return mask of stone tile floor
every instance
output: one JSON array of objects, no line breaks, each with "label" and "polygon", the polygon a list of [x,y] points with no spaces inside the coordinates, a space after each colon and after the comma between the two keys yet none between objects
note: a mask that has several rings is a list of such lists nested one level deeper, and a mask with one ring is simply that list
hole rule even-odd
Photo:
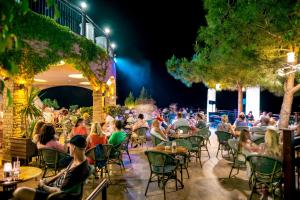
[{"label": "stone tile floor", "polygon": [[[216,158],[217,145],[218,145],[217,138],[213,133],[210,139],[211,143],[208,147],[210,152],[211,158],[209,159],[206,152],[202,152],[202,159],[203,168],[201,168],[199,162],[197,164],[193,158],[189,165],[190,178],[188,179],[185,171],[183,171],[184,175],[184,188],[177,191],[175,189],[175,182],[173,181],[168,182],[166,189],[166,193],[167,199],[186,200],[244,200],[248,198],[250,194],[246,172],[244,169],[234,178],[229,179],[228,177],[231,167],[231,161],[222,158],[220,153],[218,158]],[[156,200],[163,199],[163,191],[157,187],[157,183],[151,183],[149,187],[147,197],[144,196],[144,194],[148,179],[150,174],[148,161],[144,153],[148,146],[152,146],[149,140],[144,147],[139,147],[134,149],[130,149],[130,152],[132,163],[129,162],[127,155],[123,155],[126,170],[121,173],[119,166],[111,166],[111,179],[112,183],[108,189],[108,199],[117,200],[141,200],[145,199],[152,200]],[[84,188],[84,197],[86,197],[93,191],[92,180],[90,179]],[[19,185],[24,185],[32,187],[36,187],[38,180],[33,180]],[[259,199],[260,194],[254,194],[253,199]],[[102,180],[96,180],[95,185],[100,181]]]}]

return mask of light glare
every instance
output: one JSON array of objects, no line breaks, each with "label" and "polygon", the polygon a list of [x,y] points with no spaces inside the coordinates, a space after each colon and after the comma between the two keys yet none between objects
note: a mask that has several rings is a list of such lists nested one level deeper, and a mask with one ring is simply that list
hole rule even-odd
[{"label": "light glare", "polygon": [[116,48],[116,44],[114,43],[111,44],[112,49],[115,49]]},{"label": "light glare", "polygon": [[106,35],[110,34],[111,31],[110,28],[106,27],[105,26],[104,31]]},{"label": "light glare", "polygon": [[86,1],[85,3],[83,0],[80,4],[80,6],[82,9],[86,9],[87,7]]},{"label": "light glare", "polygon": [[84,78],[82,74],[69,74],[68,77],[77,79],[81,79]]},{"label": "light glare", "polygon": [[295,53],[294,52],[291,52],[287,53],[287,62],[290,63],[294,63],[295,61]]}]

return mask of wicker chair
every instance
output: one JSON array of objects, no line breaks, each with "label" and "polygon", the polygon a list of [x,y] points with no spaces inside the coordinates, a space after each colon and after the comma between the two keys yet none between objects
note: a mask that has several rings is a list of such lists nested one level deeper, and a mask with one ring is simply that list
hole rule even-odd
[{"label": "wicker chair", "polygon": [[[241,153],[240,148],[238,146],[238,141],[233,139],[229,139],[228,142],[228,144],[230,148],[231,152],[233,156],[233,162],[231,170],[229,174],[229,178],[230,178],[237,175],[238,174],[241,167],[246,167],[246,157],[245,155]],[[237,169],[237,173],[236,173],[233,175],[232,176],[233,169],[237,168],[235,169]]]},{"label": "wicker chair", "polygon": [[95,172],[97,172],[97,170],[99,170],[101,171],[101,175],[103,174],[103,170],[108,175],[108,179],[110,182],[110,177],[108,167],[107,167],[110,154],[111,150],[113,146],[109,144],[98,144],[102,146],[101,148],[98,147],[99,148],[99,152],[97,154],[97,146],[87,150],[86,155],[88,157],[94,161]]},{"label": "wicker chair", "polygon": [[159,138],[154,135],[150,134],[151,138],[151,139],[153,146],[156,146],[162,143],[163,141]]},{"label": "wicker chair", "polygon": [[144,143],[146,143],[146,134],[148,130],[149,129],[145,127],[141,127],[139,128],[134,131],[137,135],[137,137],[136,138],[132,138],[133,142],[132,140],[131,147],[133,143],[139,144],[139,145],[143,146]]},{"label": "wicker chair", "polygon": [[188,139],[190,142],[192,146],[192,150],[191,148],[190,153],[195,153],[196,161],[197,163],[197,159],[199,159],[200,165],[202,169],[201,156],[201,145],[203,144],[204,138],[201,136],[197,136],[197,135],[195,136],[190,136]]},{"label": "wicker chair", "polygon": [[57,199],[64,200],[71,200],[69,199],[76,200],[81,200],[83,196],[83,188],[86,180],[94,171],[94,167],[92,166],[90,166],[89,172],[89,176],[88,176],[81,182],[66,190],[58,192],[52,193],[48,196],[47,200],[59,200]]},{"label": "wicker chair", "polygon": [[188,126],[180,126],[176,128],[175,131],[178,132],[180,130],[182,130],[182,134],[189,134],[189,133],[191,130],[192,129]]},{"label": "wicker chair", "polygon": [[209,128],[206,127],[201,129],[195,134],[199,136],[200,136],[204,139],[202,144],[201,145],[201,151],[205,151],[209,154],[208,155],[210,159],[210,156],[207,144],[211,142],[210,141],[209,139],[211,135],[211,133],[209,129]]},{"label": "wicker chair", "polygon": [[173,140],[175,141],[177,146],[181,146],[187,148],[189,153],[188,155],[186,154],[179,155],[184,159],[180,159],[179,161],[180,167],[181,178],[181,182],[183,180],[182,175],[182,169],[185,169],[187,173],[189,179],[188,165],[189,157],[190,153],[193,149],[192,144],[189,140],[185,139],[175,139],[177,140]]},{"label": "wicker chair", "polygon": [[122,141],[121,150],[126,153],[129,159],[130,163],[132,162],[131,159],[129,152],[129,143],[131,139],[131,134],[127,134],[126,137],[125,141],[123,143]]},{"label": "wicker chair", "polygon": [[[145,197],[147,194],[148,189],[149,187],[149,183],[158,181],[159,186],[161,182],[164,192],[164,199],[166,199],[165,187],[167,183],[170,179],[175,179],[176,190],[178,189],[177,184],[177,176],[178,160],[167,154],[161,152],[153,151],[145,151],[145,153],[148,159],[150,168],[150,176],[147,185],[145,193]],[[156,176],[157,178],[158,179],[154,180],[153,180]]]},{"label": "wicker chair", "polygon": [[252,176],[251,175],[252,181],[252,188],[251,193],[249,199],[251,200],[252,198],[253,193],[258,184],[263,185],[268,188],[272,195],[273,199],[275,199],[275,189],[278,188],[281,190],[282,188],[281,186],[283,178],[282,161],[280,161],[274,158],[262,155],[251,155],[247,157],[247,159],[250,164]]},{"label": "wicker chair", "polygon": [[218,140],[218,148],[216,156],[217,158],[218,156],[219,151],[221,151],[222,156],[223,158],[223,152],[224,150],[228,151],[228,154],[230,149],[230,148],[228,144],[228,140],[232,138],[232,135],[230,133],[222,131],[218,131],[214,132],[216,133]]},{"label": "wicker chair", "polygon": [[52,148],[42,148],[40,149],[39,150],[39,156],[40,154],[43,165],[42,163],[44,169],[43,178],[46,177],[47,171],[50,170],[54,171],[54,175],[61,169],[65,167],[65,165],[63,165],[62,166],[61,161],[70,155]]}]

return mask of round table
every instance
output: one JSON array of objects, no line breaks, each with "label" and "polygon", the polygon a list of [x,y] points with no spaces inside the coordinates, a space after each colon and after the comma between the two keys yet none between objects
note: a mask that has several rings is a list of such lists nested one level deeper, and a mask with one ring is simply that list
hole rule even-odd
[{"label": "round table", "polygon": [[170,135],[167,137],[174,139],[186,139],[190,137],[192,135],[188,134],[176,134],[178,133]]},{"label": "round table", "polygon": [[146,150],[157,151],[162,152],[168,154],[174,155],[175,154],[186,154],[188,153],[188,149],[184,147],[180,146],[176,146],[176,151],[172,151],[171,147],[172,148],[170,145],[170,149],[165,149],[165,146],[156,146],[154,147],[148,147],[148,149]]},{"label": "round table", "polygon": [[8,193],[8,195],[9,197],[16,188],[18,183],[19,183],[31,180],[35,178],[36,178],[42,174],[42,169],[36,167],[26,166],[21,166],[20,169],[19,179],[17,180],[8,181],[4,180],[4,177],[3,168],[0,169],[0,185],[2,185],[3,189],[4,192]]}]

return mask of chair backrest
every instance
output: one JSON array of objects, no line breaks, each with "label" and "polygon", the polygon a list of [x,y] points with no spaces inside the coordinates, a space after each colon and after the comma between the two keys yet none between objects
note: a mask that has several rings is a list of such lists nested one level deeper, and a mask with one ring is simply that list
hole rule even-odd
[{"label": "chair backrest", "polygon": [[247,126],[237,126],[235,129],[236,131],[249,130],[249,127]]},{"label": "chair backrest", "polygon": [[177,140],[173,140],[175,141],[177,146],[182,146],[188,149],[189,152],[192,148],[192,144],[190,140],[184,139],[175,139]]},{"label": "chair backrest", "polygon": [[146,132],[147,134],[148,128],[146,127],[141,127],[135,130],[135,131],[138,136],[142,136],[146,137]]},{"label": "chair backrest", "polygon": [[188,137],[188,139],[190,142],[192,146],[192,147],[196,147],[201,148],[201,145],[204,139],[202,136],[194,135],[196,136],[192,136]]},{"label": "chair backrest", "polygon": [[276,159],[268,156],[262,155],[251,155],[247,157],[247,159],[250,163],[252,174],[258,179],[262,179],[269,183],[277,181],[281,178],[282,178],[282,161]]},{"label": "chair backrest", "polygon": [[177,133],[180,129],[181,130],[183,131],[183,134],[188,134],[190,132],[191,128],[188,126],[179,126],[175,129]]},{"label": "chair backrest", "polygon": [[[109,144],[99,144],[95,147],[92,148],[88,150],[87,149],[86,156],[97,162],[98,161],[104,161],[108,160],[109,156],[113,146]],[[97,147],[99,145],[103,146],[100,148],[98,147],[99,150],[103,152],[98,152],[97,154],[96,150],[97,152]]]},{"label": "chair backrest", "polygon": [[82,199],[83,193],[83,189],[86,179],[93,173],[95,169],[93,166],[89,165],[89,173],[87,177],[79,183],[70,188],[66,190],[50,194],[47,199],[48,200],[59,200],[57,199],[67,200],[72,199],[77,200]]},{"label": "chair backrest", "polygon": [[58,167],[59,163],[60,160],[67,156],[67,154],[59,151],[55,149],[51,148],[43,148],[39,149],[40,155],[42,155],[42,159],[43,163],[47,165],[49,167],[54,167],[54,168]]},{"label": "chair backrest", "polygon": [[155,171],[155,168],[159,167],[163,167],[163,168],[168,165],[176,165],[177,161],[171,156],[165,153],[156,151],[145,151],[145,153],[148,159],[150,167],[152,171]]},{"label": "chair backrest", "polygon": [[266,137],[262,136],[260,137],[259,137],[253,140],[253,142],[257,145],[258,145],[265,142],[265,138]]},{"label": "chair backrest", "polygon": [[232,138],[232,135],[230,133],[222,131],[216,131],[215,133],[217,136],[219,144],[220,143],[227,143],[230,138]]},{"label": "chair backrest", "polygon": [[154,135],[151,134],[150,137],[151,135],[151,139],[153,146],[156,146],[162,142],[162,140]]},{"label": "chair backrest", "polygon": [[210,128],[204,127],[206,128],[199,129],[199,131],[197,131],[196,135],[202,136],[204,139],[208,139],[211,135],[211,133],[209,129]]}]

